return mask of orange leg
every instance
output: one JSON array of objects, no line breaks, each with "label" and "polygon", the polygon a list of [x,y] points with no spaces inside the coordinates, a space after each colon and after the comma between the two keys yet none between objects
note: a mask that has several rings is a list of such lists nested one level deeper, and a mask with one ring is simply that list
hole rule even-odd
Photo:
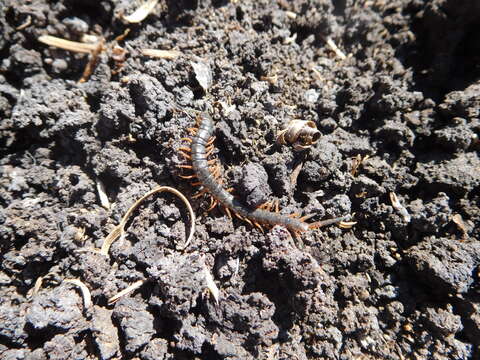
[{"label": "orange leg", "polygon": [[175,165],[179,168],[191,169],[194,168],[190,165]]},{"label": "orange leg", "polygon": [[183,147],[179,147],[178,150],[180,151],[191,152],[191,148],[182,146]]},{"label": "orange leg", "polygon": [[190,179],[195,178],[197,177],[195,173],[194,175],[179,175],[180,178],[186,179]]},{"label": "orange leg", "polygon": [[201,190],[191,197],[195,199],[196,198],[198,198],[202,196],[206,193],[207,193],[207,190],[205,189],[203,189]]},{"label": "orange leg", "polygon": [[182,141],[186,141],[192,143],[193,142],[192,138],[186,137],[179,139]]},{"label": "orange leg", "polygon": [[179,152],[182,156],[188,160],[192,160],[192,157],[188,154],[184,153],[183,151],[179,151]]},{"label": "orange leg", "polygon": [[212,210],[218,205],[218,201],[212,197],[211,197],[210,201],[210,205],[208,209],[207,208],[207,212],[211,211]]}]

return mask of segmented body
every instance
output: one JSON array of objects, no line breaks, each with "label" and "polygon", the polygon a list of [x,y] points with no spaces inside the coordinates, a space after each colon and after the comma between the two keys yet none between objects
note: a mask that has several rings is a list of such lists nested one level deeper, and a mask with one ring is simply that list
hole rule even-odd
[{"label": "segmented body", "polygon": [[192,140],[191,149],[192,166],[195,174],[204,188],[221,204],[239,215],[252,221],[260,224],[281,225],[295,233],[310,230],[310,225],[301,220],[277,213],[259,209],[253,209],[246,206],[239,201],[219,184],[209,169],[206,149],[208,142],[214,131],[214,122],[208,114],[203,114],[199,124],[198,129]]}]

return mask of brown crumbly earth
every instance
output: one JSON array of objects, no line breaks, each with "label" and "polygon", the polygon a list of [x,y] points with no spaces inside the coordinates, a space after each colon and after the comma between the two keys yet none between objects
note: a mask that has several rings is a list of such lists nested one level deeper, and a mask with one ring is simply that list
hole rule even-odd
[{"label": "brown crumbly earth", "polygon": [[[126,0],[1,1],[0,19],[0,262],[0,359],[480,359],[479,230],[480,220],[480,118],[480,2],[476,0],[363,0],[161,1],[147,18],[138,24],[127,24],[121,16],[132,13],[142,2]],[[278,198],[282,213],[314,214],[310,222],[354,213],[356,225],[347,230],[334,225],[293,237],[279,225],[263,233],[217,209],[207,213],[208,198],[193,199],[196,190],[177,165],[186,163],[179,151],[198,112],[210,111],[215,121],[215,156],[222,165],[222,180],[242,202],[253,205]],[[161,193],[146,200],[128,221],[125,236],[112,244],[107,257],[94,251],[136,200],[157,185],[173,186],[189,197],[197,217],[193,242],[182,251],[190,224],[185,205],[171,194]],[[105,48],[87,81],[80,83],[89,55],[49,47],[37,40],[42,34],[78,41],[87,35],[105,39]],[[276,144],[277,134],[293,119],[312,120],[323,134],[317,143],[305,151],[295,152],[292,146]],[[146,48],[180,51],[176,59],[152,58],[140,53]],[[108,299],[140,280],[142,286],[110,305]],[[90,290],[92,303],[86,306],[80,288],[65,279],[78,279]],[[221,292],[217,304],[207,288],[207,271]],[[103,185],[111,206],[101,206],[99,184]],[[390,195],[395,193],[403,207],[393,207]],[[114,54],[126,51],[124,62]],[[114,39],[130,29],[123,41]],[[363,160],[355,171],[357,156]]]}]

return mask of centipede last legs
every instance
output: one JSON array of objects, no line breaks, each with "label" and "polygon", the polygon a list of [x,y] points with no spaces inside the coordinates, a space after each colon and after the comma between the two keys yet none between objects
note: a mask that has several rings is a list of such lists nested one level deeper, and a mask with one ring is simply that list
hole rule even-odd
[{"label": "centipede last legs", "polygon": [[299,218],[294,214],[289,216],[281,214],[277,212],[267,211],[271,207],[253,209],[243,204],[223,187],[219,178],[219,169],[214,160],[207,160],[213,149],[213,141],[214,123],[211,117],[207,114],[202,114],[197,120],[198,129],[194,130],[193,138],[184,138],[191,143],[190,148],[184,147],[179,149],[185,157],[191,161],[191,165],[181,165],[181,167],[193,169],[194,174],[189,176],[182,176],[189,179],[197,178],[199,180],[193,184],[202,186],[201,194],[206,192],[210,194],[212,198],[212,207],[219,203],[223,206],[229,215],[233,212],[236,216],[262,229],[261,225],[280,225],[286,227],[293,235],[313,229],[332,224],[348,220],[349,216],[340,217],[311,223],[307,223],[304,221],[312,216],[306,216]]}]

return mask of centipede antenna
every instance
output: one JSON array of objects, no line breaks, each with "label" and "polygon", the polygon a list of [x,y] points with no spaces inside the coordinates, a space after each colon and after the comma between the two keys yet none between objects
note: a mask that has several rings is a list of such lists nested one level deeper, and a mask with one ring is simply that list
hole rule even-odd
[{"label": "centipede antenna", "polygon": [[303,222],[313,217],[314,216],[316,215],[314,214],[309,214],[307,215],[306,215],[300,218],[299,220]]},{"label": "centipede antenna", "polygon": [[346,215],[346,216],[329,219],[324,220],[316,222],[309,224],[309,228],[312,229],[316,229],[325,226],[337,223],[344,221],[349,220],[351,216],[350,215]]}]

